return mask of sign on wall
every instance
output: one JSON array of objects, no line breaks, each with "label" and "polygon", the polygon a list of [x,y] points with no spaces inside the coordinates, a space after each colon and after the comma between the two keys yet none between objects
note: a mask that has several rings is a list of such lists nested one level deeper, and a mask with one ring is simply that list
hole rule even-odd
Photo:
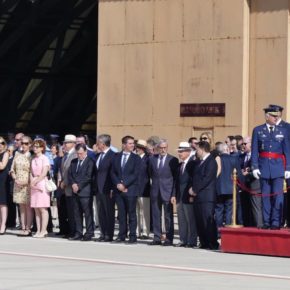
[{"label": "sign on wall", "polygon": [[180,117],[224,117],[225,115],[225,103],[208,103],[190,104],[186,103],[188,104],[180,104]]}]

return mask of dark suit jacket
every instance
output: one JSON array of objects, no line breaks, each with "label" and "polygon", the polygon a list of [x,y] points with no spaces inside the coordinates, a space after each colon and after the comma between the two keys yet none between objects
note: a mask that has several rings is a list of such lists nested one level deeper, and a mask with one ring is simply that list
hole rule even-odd
[{"label": "dark suit jacket", "polygon": [[217,193],[219,195],[228,195],[233,194],[233,181],[232,176],[234,168],[235,169],[237,170],[237,175],[239,180],[243,183],[244,181],[243,174],[242,176],[240,165],[240,161],[238,156],[234,154],[230,155],[231,154],[222,154],[220,155],[221,161],[221,172],[217,179],[217,185],[216,183]]},{"label": "dark suit jacket", "polygon": [[[249,174],[248,174],[245,176],[244,176],[242,181],[247,188],[257,192],[260,192],[260,180],[257,179],[253,176],[252,171],[252,167],[251,158],[245,163],[246,154],[244,153],[242,153],[239,158],[240,159],[240,163],[241,169],[245,169],[248,168],[248,170]],[[244,191],[246,191],[245,188]]]},{"label": "dark suit jacket", "polygon": [[118,184],[122,183],[128,190],[129,191],[125,193],[127,196],[138,196],[138,181],[139,173],[140,169],[141,159],[137,154],[131,153],[127,161],[123,170],[122,171],[121,164],[121,163],[123,152],[121,152],[116,154],[116,156],[113,161],[111,172],[111,176],[113,184],[113,188],[115,193],[121,193],[117,188],[117,184]]},{"label": "dark suit jacket", "polygon": [[214,158],[210,155],[201,165],[199,161],[197,161],[193,171],[192,189],[197,195],[194,202],[216,202],[216,182],[217,168],[217,164]]},{"label": "dark suit jacket", "polygon": [[77,184],[79,188],[79,192],[77,194],[78,196],[83,197],[88,197],[92,196],[92,182],[94,167],[94,162],[87,156],[80,167],[79,168],[77,173],[77,170],[78,158],[73,159],[69,168],[68,177],[69,181],[69,185],[70,187],[75,183]]},{"label": "dark suit jacket", "polygon": [[[116,154],[110,149],[105,155],[98,168],[95,169],[95,180],[96,190],[97,194],[110,194],[110,192],[113,188],[113,183],[111,177],[111,172],[112,164]],[[99,159],[100,153],[97,156],[97,160]]]},{"label": "dark suit jacket", "polygon": [[178,168],[176,182],[176,201],[177,203],[181,202],[187,204],[189,203],[189,197],[190,199],[189,190],[190,186],[191,188],[192,182],[192,176],[194,167],[196,163],[193,159],[189,159],[183,172],[183,174],[181,174],[181,167],[182,163],[180,163]]},{"label": "dark suit jacket", "polygon": [[159,172],[158,167],[158,162],[159,154],[150,157],[149,167],[150,175],[152,179],[151,194],[151,198],[157,198],[160,191],[163,200],[168,202],[172,196],[175,196],[175,184],[178,167],[179,162],[177,158],[169,154],[167,154],[161,173]]},{"label": "dark suit jacket", "polygon": [[138,192],[140,197],[150,197],[150,189],[151,185],[150,185],[149,166],[149,157],[148,155],[144,155],[142,159],[141,157],[140,172],[139,170],[138,185],[139,189]]}]

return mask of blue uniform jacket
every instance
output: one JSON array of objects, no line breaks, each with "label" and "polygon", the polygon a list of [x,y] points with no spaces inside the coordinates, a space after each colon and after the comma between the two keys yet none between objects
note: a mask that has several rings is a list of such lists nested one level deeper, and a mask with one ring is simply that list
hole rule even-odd
[{"label": "blue uniform jacket", "polygon": [[233,170],[236,169],[237,171],[237,175],[240,182],[244,183],[244,179],[241,170],[240,166],[239,157],[236,155],[222,154],[220,155],[221,161],[221,173],[218,177],[217,179],[216,186],[217,194],[220,195],[229,195],[233,194],[233,177],[232,179]]},{"label": "blue uniform jacket", "polygon": [[[254,127],[252,138],[252,169],[259,169],[261,173],[261,177],[267,179],[274,179],[280,177],[284,177],[285,170],[290,171],[290,145],[288,131],[284,127],[276,125],[272,137],[270,134],[266,124]],[[286,161],[286,166],[284,169],[284,164],[282,158],[265,158],[258,156],[262,152],[267,152],[280,154],[284,154]]]}]

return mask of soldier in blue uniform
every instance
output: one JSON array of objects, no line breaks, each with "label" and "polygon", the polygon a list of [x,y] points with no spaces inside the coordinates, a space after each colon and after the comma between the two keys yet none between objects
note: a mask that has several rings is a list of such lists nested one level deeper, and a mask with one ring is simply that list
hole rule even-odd
[{"label": "soldier in blue uniform", "polygon": [[[284,196],[284,217],[282,223],[284,223],[285,222],[287,227],[289,227],[290,225],[290,179],[286,179],[287,188],[287,192]],[[284,108],[280,106],[271,104],[268,106],[280,112],[275,126],[284,127],[287,131],[290,139],[290,125],[289,123],[282,120],[282,113]]]},{"label": "soldier in blue uniform", "polygon": [[253,174],[256,179],[260,179],[263,204],[263,229],[280,229],[283,209],[283,182],[285,177],[286,179],[290,177],[290,148],[289,135],[288,131],[285,127],[276,125],[280,115],[279,109],[270,105],[269,107],[264,109],[266,122],[265,124],[255,127],[252,136],[252,164]]}]

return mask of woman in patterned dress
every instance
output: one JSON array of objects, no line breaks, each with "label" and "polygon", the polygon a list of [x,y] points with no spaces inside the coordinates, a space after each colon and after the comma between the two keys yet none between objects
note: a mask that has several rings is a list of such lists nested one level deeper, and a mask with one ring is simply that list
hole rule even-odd
[{"label": "woman in patterned dress", "polygon": [[8,164],[9,157],[9,153],[7,151],[7,144],[3,137],[0,136],[0,235],[4,234],[6,230],[6,224],[8,213],[7,201],[8,195],[8,176],[9,172],[7,164]]},{"label": "woman in patterned dress", "polygon": [[33,145],[34,156],[31,162],[30,189],[31,187],[31,206],[35,211],[37,231],[33,237],[38,238],[43,238],[47,236],[48,214],[48,209],[50,206],[50,193],[46,190],[45,186],[45,182],[50,166],[49,160],[44,154],[46,147],[45,142],[41,139],[35,139],[32,145]]},{"label": "woman in patterned dress", "polygon": [[31,236],[31,228],[33,217],[33,211],[30,205],[30,189],[29,185],[31,157],[31,154],[29,150],[32,142],[31,138],[27,136],[23,136],[21,142],[21,146],[22,150],[16,152],[11,168],[11,176],[14,180],[13,199],[14,203],[19,204],[20,212],[20,217],[21,221],[22,231],[18,236]]}]

